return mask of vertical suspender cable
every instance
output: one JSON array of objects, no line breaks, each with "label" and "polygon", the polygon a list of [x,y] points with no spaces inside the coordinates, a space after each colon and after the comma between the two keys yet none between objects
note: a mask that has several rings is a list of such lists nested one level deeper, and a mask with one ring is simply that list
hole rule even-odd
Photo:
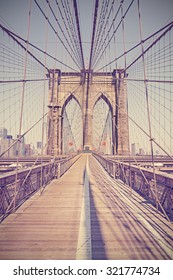
[{"label": "vertical suspender cable", "polygon": [[156,177],[155,170],[154,159],[153,142],[152,131],[151,127],[150,110],[149,102],[148,89],[147,83],[146,70],[145,59],[144,54],[144,50],[142,36],[142,25],[141,21],[140,6],[139,0],[138,1],[138,10],[139,24],[140,38],[141,44],[142,58],[143,64],[144,82],[145,87],[146,103],[147,107],[148,123],[149,127],[150,143],[151,152],[152,160],[153,173],[154,185],[155,193],[156,207],[158,211],[159,200],[158,202],[158,194],[156,182]]},{"label": "vertical suspender cable", "polygon": [[[122,25],[122,30],[123,40],[124,56],[124,69],[126,69],[127,64],[126,57],[126,51],[125,36],[124,18],[123,5],[122,3],[121,7],[121,11]],[[129,151],[129,181],[128,183],[130,187],[130,194],[132,194],[132,190],[131,177],[131,168],[130,153],[130,140],[129,135],[128,133],[128,137]],[[124,77],[126,80],[126,76],[127,76],[125,71],[124,72]],[[128,117],[128,107],[127,109],[127,119]],[[127,107],[127,104],[126,105]]]},{"label": "vertical suspender cable", "polygon": [[27,69],[27,63],[28,53],[28,49],[29,43],[28,45],[30,31],[30,27],[31,13],[32,0],[30,0],[29,11],[28,21],[27,36],[26,45],[25,58],[24,71],[23,82],[22,93],[21,102],[20,117],[19,132],[18,137],[19,139],[17,143],[17,152],[18,150],[17,159],[16,169],[15,184],[14,196],[13,207],[13,211],[15,210],[16,200],[17,189],[18,173],[19,158],[20,144],[20,138],[22,130],[22,124],[23,118],[24,106],[25,88],[26,73]]},{"label": "vertical suspender cable", "polygon": [[43,102],[42,106],[43,106],[42,110],[43,114],[42,125],[42,138],[41,155],[41,176],[40,189],[40,193],[44,192],[43,191],[44,184],[42,183],[44,182],[43,177],[44,176],[43,171],[43,155],[44,145],[43,147],[44,139],[45,127],[44,123],[45,119],[44,117],[45,113],[45,106],[46,100],[45,102],[46,92],[46,74],[47,70],[46,72],[47,57],[46,55],[47,51],[48,35],[48,20],[46,20],[45,33],[45,40],[46,38],[45,47],[44,64],[45,68],[44,69],[44,87],[43,92],[44,90],[43,95]]}]

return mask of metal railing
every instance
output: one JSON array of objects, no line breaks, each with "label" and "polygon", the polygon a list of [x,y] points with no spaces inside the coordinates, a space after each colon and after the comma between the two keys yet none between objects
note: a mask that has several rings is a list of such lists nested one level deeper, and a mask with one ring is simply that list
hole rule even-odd
[{"label": "metal railing", "polygon": [[16,178],[16,171],[10,172],[10,174],[6,174],[0,177],[0,217],[1,221],[8,215],[15,210],[25,201],[33,194],[40,189],[41,194],[44,189],[52,180],[60,177],[73,165],[75,161],[77,161],[80,155],[76,155],[67,158],[52,162],[46,163],[29,168],[17,171],[17,181]]},{"label": "metal railing", "polygon": [[[108,159],[101,155],[94,153],[93,154],[95,157],[109,174],[109,175],[115,179],[119,179],[127,185],[132,189],[133,189],[145,197],[145,198],[150,200],[154,205],[159,204],[159,210],[166,213],[169,217],[173,217],[173,176],[169,174],[156,170],[155,169],[156,178],[157,194],[156,196],[156,191],[154,187],[153,174],[152,168],[150,169],[120,161],[116,160],[115,161]],[[156,199],[157,196],[157,200]]]}]

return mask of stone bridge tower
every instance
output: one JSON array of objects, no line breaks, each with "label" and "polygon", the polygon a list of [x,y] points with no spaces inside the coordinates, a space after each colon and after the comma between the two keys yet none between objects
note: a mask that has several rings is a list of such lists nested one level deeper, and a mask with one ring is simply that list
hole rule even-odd
[{"label": "stone bridge tower", "polygon": [[[48,106],[50,110],[48,116],[48,139],[47,154],[52,155],[57,155],[62,153],[62,124],[63,122],[62,117],[64,109],[68,102],[73,98],[76,100],[81,108],[83,117],[83,150],[92,150],[92,117],[94,106],[101,97],[107,103],[112,114],[112,130],[113,152],[114,154],[125,155],[129,154],[129,134],[127,108],[127,96],[126,83],[123,69],[119,69],[112,72],[103,73],[99,72],[90,72],[86,70],[78,73],[74,72],[62,72],[58,69],[50,69],[48,76],[49,80],[49,95]],[[75,89],[78,88],[76,95]]]}]

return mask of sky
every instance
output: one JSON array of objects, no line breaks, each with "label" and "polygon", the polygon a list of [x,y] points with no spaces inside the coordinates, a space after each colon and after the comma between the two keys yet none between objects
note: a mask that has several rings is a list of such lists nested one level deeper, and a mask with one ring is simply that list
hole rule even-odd
[{"label": "sky", "polygon": [[[169,0],[140,0],[141,11],[143,35],[144,39],[145,38],[163,26],[173,15],[173,1]],[[0,19],[3,23],[22,37],[26,38],[27,31],[28,13],[29,6],[30,0],[0,0]],[[85,62],[89,59],[90,51],[90,46],[92,31],[92,26],[95,0],[78,0],[78,6],[80,17],[81,34],[82,38]],[[34,43],[40,47],[45,48],[45,22],[42,15],[39,10],[34,1],[32,1],[32,5],[31,12],[32,15],[31,20],[30,41]],[[132,45],[139,40],[139,30],[137,18],[137,5],[133,3],[133,6],[127,17],[127,25],[125,21],[125,23],[127,48]],[[54,44],[55,46],[55,38],[54,34],[50,31],[48,35],[49,37],[48,49],[49,49],[55,52],[55,48],[53,49]],[[37,2],[40,3],[42,7],[44,7],[46,12],[47,6],[46,1],[42,0]],[[53,5],[55,1],[49,1],[56,12],[57,7]],[[124,5],[124,9],[131,2],[126,0]],[[119,0],[115,0],[115,5],[119,6]],[[65,54],[62,54],[64,61],[65,59]],[[119,37],[117,40],[122,41]],[[102,2],[100,1],[100,7]]]}]

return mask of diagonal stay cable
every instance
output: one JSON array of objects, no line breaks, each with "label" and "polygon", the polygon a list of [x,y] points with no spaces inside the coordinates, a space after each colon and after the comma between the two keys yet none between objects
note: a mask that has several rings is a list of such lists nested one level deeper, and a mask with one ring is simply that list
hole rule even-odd
[{"label": "diagonal stay cable", "polygon": [[4,152],[0,154],[0,159],[4,154],[5,156],[5,152],[6,153],[20,141],[21,141],[22,138],[24,138],[24,136],[36,126],[44,117],[48,115],[49,112],[48,112],[43,115],[45,116],[43,116],[35,123],[26,131],[24,133],[19,136],[21,137],[19,137],[12,143],[10,147],[7,148]]},{"label": "diagonal stay cable", "polygon": [[[55,57],[54,57],[48,53],[44,51],[28,41],[11,31],[7,29],[7,28],[0,24],[0,28],[4,31],[16,42],[25,50],[25,46],[23,46],[21,42],[18,41],[15,37],[16,37],[22,41],[26,43],[28,42],[29,45],[41,52],[45,54],[54,60],[63,65],[76,72],[78,72],[77,70],[70,66],[62,62]],[[44,67],[45,67],[44,63],[43,63],[35,56],[29,51],[28,50],[28,54],[29,54],[38,62]],[[48,67],[47,70],[49,71]]]},{"label": "diagonal stay cable", "polygon": [[[5,32],[19,45],[26,51],[26,47],[20,42],[14,37],[16,37],[20,39],[26,43],[30,44],[29,43],[28,40],[25,40],[21,38],[21,37],[17,35],[13,32],[9,30],[2,25],[0,23],[0,28]],[[40,64],[45,68],[45,65],[37,58],[28,50],[28,54],[31,56]],[[47,67],[46,69],[49,71],[49,70]]]},{"label": "diagonal stay cable", "polygon": [[[98,72],[105,68],[106,67],[117,61],[125,55],[129,53],[141,45],[141,42],[138,43],[134,46],[128,50],[124,53],[124,52],[119,56],[114,59],[107,64],[100,68],[96,70]],[[143,39],[143,43],[146,42],[159,33],[168,27],[168,28],[159,38],[160,38],[170,30],[173,26],[173,21],[171,22],[165,26],[155,32],[151,35],[145,39]],[[131,64],[127,66],[126,70],[134,64],[137,60],[136,58]],[[148,48],[149,51],[149,48],[155,44],[158,40],[158,37]],[[139,58],[138,56],[138,60],[141,56],[141,54]],[[146,53],[146,50],[145,51]]]}]

